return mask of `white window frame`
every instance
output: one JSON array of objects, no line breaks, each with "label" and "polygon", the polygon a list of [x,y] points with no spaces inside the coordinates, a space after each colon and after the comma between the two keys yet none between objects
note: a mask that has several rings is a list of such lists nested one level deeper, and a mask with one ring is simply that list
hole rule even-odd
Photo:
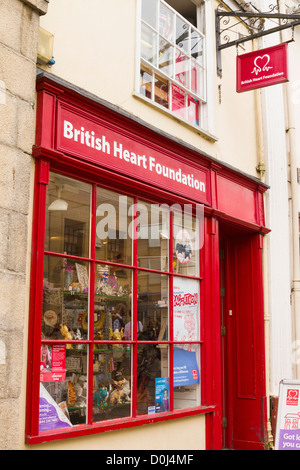
[{"label": "white window frame", "polygon": [[[142,0],[137,0],[137,27],[136,50],[136,75],[134,95],[162,111],[172,116],[176,119],[205,134],[213,140],[217,139],[213,136],[214,124],[214,116],[213,109],[214,97],[213,86],[207,84],[212,84],[215,78],[212,73],[214,55],[211,49],[214,43],[212,40],[212,22],[211,4],[210,0],[203,2],[194,1],[197,9],[197,25],[201,24],[205,34],[199,29],[194,26],[168,4],[163,0],[157,0],[161,3],[165,5],[189,26],[194,28],[200,34],[203,39],[203,48],[204,92],[202,97],[180,84],[175,80],[160,70],[157,66],[150,64],[141,57],[141,39],[142,17]],[[171,99],[169,105],[169,109],[155,102],[153,91],[151,99],[143,95],[140,91],[140,72],[142,64],[152,71],[152,74],[158,76],[181,89],[185,92],[186,96],[190,96],[200,101],[199,121],[199,125],[194,124],[188,120],[183,118],[171,109]]]}]

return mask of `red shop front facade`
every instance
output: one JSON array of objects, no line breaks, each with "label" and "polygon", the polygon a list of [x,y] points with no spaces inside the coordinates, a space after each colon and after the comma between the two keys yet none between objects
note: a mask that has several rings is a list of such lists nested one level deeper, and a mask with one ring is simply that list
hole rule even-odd
[{"label": "red shop front facade", "polygon": [[225,165],[99,100],[43,73],[37,80],[37,114],[36,145],[33,152],[35,171],[27,387],[26,444],[33,444],[89,435],[201,415],[205,417],[205,449],[263,449],[266,442],[266,412],[262,262],[263,236],[268,233],[264,219],[264,193],[267,187],[259,181]]}]

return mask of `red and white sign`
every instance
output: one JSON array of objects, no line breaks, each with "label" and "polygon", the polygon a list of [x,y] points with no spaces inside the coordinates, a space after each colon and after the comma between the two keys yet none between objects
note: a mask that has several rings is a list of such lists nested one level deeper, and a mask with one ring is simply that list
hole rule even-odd
[{"label": "red and white sign", "polygon": [[40,382],[52,382],[65,381],[66,371],[66,345],[54,345],[52,346],[43,344],[41,348],[40,376]]},{"label": "red and white sign", "polygon": [[237,56],[237,60],[236,64],[237,70],[237,92],[242,92],[286,82],[288,81],[287,60],[287,44],[285,43],[279,45],[241,55]]},{"label": "red and white sign", "polygon": [[56,149],[75,156],[80,159],[94,163],[160,187],[190,197],[200,203],[207,201],[207,170],[183,163],[157,148],[146,145],[142,142],[134,140],[118,129],[106,126],[105,122],[81,111],[77,112],[76,108],[63,104],[59,104],[58,111],[56,142]]},{"label": "red and white sign", "polygon": [[299,390],[297,389],[289,389],[288,388],[287,393],[286,405],[297,406],[298,406],[299,402]]},{"label": "red and white sign", "polygon": [[173,320],[174,340],[177,341],[195,341],[199,340],[199,329],[200,307],[200,297],[199,284],[197,280],[180,278],[180,282],[176,283],[174,280],[173,293],[174,321]]}]

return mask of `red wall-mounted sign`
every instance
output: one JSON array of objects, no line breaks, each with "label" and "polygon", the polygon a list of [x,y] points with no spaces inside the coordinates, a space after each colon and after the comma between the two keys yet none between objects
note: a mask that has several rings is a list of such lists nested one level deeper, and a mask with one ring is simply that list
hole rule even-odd
[{"label": "red wall-mounted sign", "polygon": [[60,151],[73,155],[77,158],[97,164],[140,180],[191,198],[200,203],[206,203],[208,190],[207,169],[187,164],[175,159],[158,149],[153,148],[139,141],[135,141],[131,136],[117,129],[107,125],[91,115],[64,103],[59,103],[57,117],[56,148]]},{"label": "red wall-mounted sign", "polygon": [[282,43],[282,44],[237,56],[237,60],[236,64],[237,68],[237,92],[242,92],[255,89],[286,82],[288,81],[287,60],[287,43]]}]

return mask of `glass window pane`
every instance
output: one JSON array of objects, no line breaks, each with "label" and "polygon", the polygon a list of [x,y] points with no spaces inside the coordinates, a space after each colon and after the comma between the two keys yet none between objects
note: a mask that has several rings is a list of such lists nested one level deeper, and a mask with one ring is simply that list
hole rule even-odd
[{"label": "glass window pane", "polygon": [[182,118],[183,119],[187,118],[186,117],[186,95],[184,91],[176,85],[172,85],[172,111]]},{"label": "glass window pane", "polygon": [[200,338],[200,286],[199,281],[193,279],[174,276],[173,281],[173,332],[175,341],[198,341]]},{"label": "glass window pane", "polygon": [[46,214],[45,243],[45,250],[60,253],[64,253],[76,256],[89,257],[89,248],[91,192],[92,187],[88,184],[52,173],[50,173],[49,183],[47,189]]},{"label": "glass window pane", "polygon": [[142,24],[141,39],[141,57],[155,66],[157,66],[157,34],[151,30],[148,26]]},{"label": "glass window pane", "polygon": [[169,106],[169,85],[168,81],[157,76],[155,76],[154,87],[154,91],[155,95],[154,98],[155,102],[166,108],[170,107]]},{"label": "glass window pane", "polygon": [[173,269],[175,274],[182,274],[194,276],[199,276],[199,223],[197,219],[189,214],[188,211],[180,212],[174,212],[173,225]]},{"label": "glass window pane", "polygon": [[130,208],[133,204],[133,199],[102,188],[97,188],[96,234],[96,259],[123,264],[132,264],[132,218]]},{"label": "glass window pane", "polygon": [[48,345],[42,344],[41,349],[40,395],[39,408],[39,431],[49,431],[62,428],[67,428],[86,423],[86,415],[88,394],[87,391],[87,352],[83,345],[76,347],[71,347],[60,345]]},{"label": "glass window pane", "polygon": [[150,99],[152,99],[152,79],[153,81],[152,73],[148,73],[146,70],[142,69],[141,68],[140,77],[140,93],[144,96]]},{"label": "glass window pane", "polygon": [[176,45],[181,48],[181,49],[187,53],[189,53],[189,25],[183,21],[180,17],[176,17]]},{"label": "glass window pane", "polygon": [[157,22],[157,0],[142,0],[142,19],[154,28],[157,29],[156,20]]},{"label": "glass window pane", "polygon": [[[121,340],[125,339],[125,328],[127,337],[130,331],[129,323],[131,319],[132,297],[132,274],[130,270],[115,266],[96,264],[95,271],[95,294],[94,317],[94,330],[95,340]],[[129,335],[126,339],[130,339]]]},{"label": "glass window pane", "polygon": [[100,421],[110,419],[121,418],[130,416],[131,412],[131,351],[129,345],[121,345],[117,344],[111,345],[101,345],[97,344],[94,350],[93,367],[93,421]]},{"label": "glass window pane", "polygon": [[157,399],[158,392],[161,396],[161,391],[169,387],[162,387],[163,382],[167,385],[169,384],[168,351],[168,346],[162,347],[162,345],[144,344],[138,345],[137,360],[137,414],[149,414],[166,411],[169,411],[169,402],[166,395],[165,398],[165,402],[157,405]]},{"label": "glass window pane", "polygon": [[141,339],[149,341],[160,341],[168,339],[168,276],[155,273],[140,271],[138,274],[138,320],[142,323],[143,333],[140,338]]},{"label": "glass window pane", "polygon": [[159,69],[167,75],[171,77],[173,77],[173,51],[174,49],[172,45],[168,42],[161,38],[160,37],[159,44]]},{"label": "glass window pane", "polygon": [[138,205],[139,216],[138,235],[138,266],[161,271],[168,271],[168,264],[169,258],[168,254],[169,238],[169,209],[163,205],[155,204],[150,204],[143,202],[139,202]]},{"label": "glass window pane", "polygon": [[204,92],[204,79],[205,75],[204,73],[204,69],[193,60],[192,59],[191,68],[191,90],[198,95],[203,99],[205,99]]},{"label": "glass window pane", "polygon": [[159,33],[166,39],[171,42],[174,42],[174,22],[175,14],[165,5],[161,3],[160,4],[159,26]]},{"label": "glass window pane", "polygon": [[174,348],[173,359],[174,363],[173,367],[174,377],[174,410],[178,409],[182,409],[199,406],[201,405],[200,396],[200,346],[191,344],[182,346],[174,344]]},{"label": "glass window pane", "polygon": [[45,256],[44,263],[43,298],[42,339],[69,339],[76,340],[87,339],[88,331],[88,303],[89,281],[89,264],[83,261],[78,262],[71,259],[53,256]]},{"label": "glass window pane", "polygon": [[176,50],[176,54],[175,73],[175,79],[181,84],[187,88],[190,88],[190,61],[189,57],[184,54],[178,50]]},{"label": "glass window pane", "polygon": [[203,59],[204,61],[203,50],[203,38],[196,30],[192,29],[191,30],[191,54],[194,59],[197,59],[198,63],[203,66],[204,64]]}]

